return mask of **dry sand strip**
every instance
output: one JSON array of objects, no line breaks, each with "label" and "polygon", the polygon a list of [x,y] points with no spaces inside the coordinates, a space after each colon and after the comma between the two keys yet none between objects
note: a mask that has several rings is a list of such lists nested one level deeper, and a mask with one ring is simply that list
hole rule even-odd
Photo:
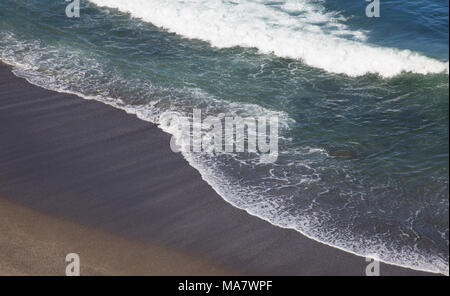
[{"label": "dry sand strip", "polygon": [[[365,259],[306,238],[297,231],[279,228],[232,206],[223,200],[182,157],[169,149],[170,136],[151,124],[105,104],[43,89],[13,75],[9,67],[0,65],[0,195],[16,204],[45,214],[27,222],[26,215],[15,215],[12,225],[25,225],[14,234],[14,226],[2,225],[2,267],[18,273],[61,272],[63,262],[59,263],[68,251],[73,251],[69,239],[75,243],[84,231],[89,239],[78,241],[79,246],[94,246],[80,259],[87,264],[85,274],[101,272],[117,274],[111,270],[134,273],[128,263],[143,257],[141,265],[134,270],[138,273],[175,274],[221,272],[201,264],[182,268],[179,262],[192,259],[175,259],[165,268],[166,262],[158,263],[159,258],[172,257],[168,251],[152,251],[131,242],[136,241],[184,255],[190,258],[199,258],[214,266],[221,266],[238,274],[265,275],[364,275],[367,264]],[[381,275],[425,275],[425,273],[389,265],[381,264]],[[106,233],[114,234],[116,245],[103,254],[99,250],[107,250],[100,237],[106,237]],[[85,225],[72,236],[68,232],[61,241],[57,239],[66,227],[77,229],[76,225]],[[53,246],[58,254],[54,259],[54,266],[41,258],[53,258],[53,252],[38,254]],[[135,257],[126,252],[126,241],[144,255]],[[31,221],[47,227],[27,228]],[[59,219],[49,224],[48,215]],[[44,236],[34,231],[47,229]],[[39,240],[39,247],[31,248]],[[61,219],[75,224],[64,224]]]},{"label": "dry sand strip", "polygon": [[80,260],[80,271],[82,276],[122,275],[231,275],[231,271],[225,271],[199,259],[172,251],[162,247],[125,239],[99,231],[94,230],[60,219],[55,218],[15,204],[0,197],[0,276],[43,275],[65,275],[65,271],[68,264],[65,260],[68,253],[78,253]]}]

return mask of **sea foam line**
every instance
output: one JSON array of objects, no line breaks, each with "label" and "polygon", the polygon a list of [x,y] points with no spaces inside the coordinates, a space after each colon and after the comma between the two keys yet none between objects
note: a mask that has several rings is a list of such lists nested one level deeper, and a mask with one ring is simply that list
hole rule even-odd
[{"label": "sea foam line", "polygon": [[[376,73],[384,77],[390,77],[406,72],[424,74],[449,72],[449,63],[430,58],[409,50],[379,47],[365,43],[366,36],[364,32],[350,29],[342,22],[346,21],[339,14],[327,12],[319,3],[306,0],[286,0],[275,6],[269,1],[254,1],[250,0],[232,1],[210,0],[143,0],[89,0],[99,6],[114,8],[162,28],[188,38],[206,41],[215,47],[224,48],[239,46],[256,48],[262,53],[301,60],[307,65],[334,73],[358,76],[370,73]],[[351,39],[343,38],[344,35],[351,35]]]}]

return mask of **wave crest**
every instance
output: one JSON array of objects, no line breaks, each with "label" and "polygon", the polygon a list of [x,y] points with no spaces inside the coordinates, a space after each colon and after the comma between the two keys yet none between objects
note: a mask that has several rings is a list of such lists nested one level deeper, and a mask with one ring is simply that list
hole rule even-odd
[{"label": "wave crest", "polygon": [[220,1],[216,0],[175,0],[171,1],[157,0],[142,1],[138,0],[89,0],[97,5],[116,9],[188,38],[203,40],[218,48],[225,48],[239,46],[256,48],[263,53],[302,60],[307,65],[325,70],[329,72],[357,76],[369,73],[376,73],[384,77],[391,77],[404,72],[411,72],[420,74],[441,73],[448,73],[449,63],[430,58],[408,50],[379,47],[365,43],[365,32],[350,30],[344,23],[345,19],[337,13],[327,12],[320,3],[303,0],[287,0],[274,3],[263,0]]}]

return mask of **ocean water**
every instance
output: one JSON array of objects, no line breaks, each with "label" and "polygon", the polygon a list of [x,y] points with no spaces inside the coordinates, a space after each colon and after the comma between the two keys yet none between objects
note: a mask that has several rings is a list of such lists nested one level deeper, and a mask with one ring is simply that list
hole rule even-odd
[{"label": "ocean water", "polygon": [[[276,163],[259,163],[257,154],[245,153],[212,154],[184,152],[185,158],[227,202],[280,227],[291,228],[315,240],[363,256],[377,256],[384,262],[416,269],[448,274],[449,242],[449,100],[448,1],[435,0],[381,1],[381,18],[368,18],[365,14],[366,1],[308,0],[172,0],[103,0],[81,1],[81,18],[68,18],[65,13],[67,3],[62,0],[0,0],[0,59],[15,66],[15,74],[45,88],[78,94],[88,99],[96,99],[135,114],[142,119],[157,123],[161,114],[170,111],[189,116],[194,108],[202,109],[203,115],[255,117],[276,115],[280,121],[279,157]],[[177,137],[178,130],[165,129]]]}]

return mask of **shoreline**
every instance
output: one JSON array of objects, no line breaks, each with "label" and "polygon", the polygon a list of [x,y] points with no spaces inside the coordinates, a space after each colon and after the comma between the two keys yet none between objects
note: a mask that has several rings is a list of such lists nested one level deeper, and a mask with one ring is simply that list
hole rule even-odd
[{"label": "shoreline", "polygon": [[[155,243],[167,249],[198,258],[239,274],[266,275],[364,275],[367,262],[363,258],[320,243],[305,237],[296,231],[277,227],[232,206],[222,199],[181,156],[170,151],[169,146],[170,135],[166,134],[153,124],[140,120],[134,116],[97,101],[89,101],[73,95],[58,93],[37,87],[11,74],[10,67],[0,64],[0,95],[5,98],[0,102],[0,120],[5,128],[0,129],[5,145],[0,147],[0,195],[5,196],[15,203],[96,231],[113,234],[127,240]],[[381,263],[381,275],[426,275],[431,274]]]}]

